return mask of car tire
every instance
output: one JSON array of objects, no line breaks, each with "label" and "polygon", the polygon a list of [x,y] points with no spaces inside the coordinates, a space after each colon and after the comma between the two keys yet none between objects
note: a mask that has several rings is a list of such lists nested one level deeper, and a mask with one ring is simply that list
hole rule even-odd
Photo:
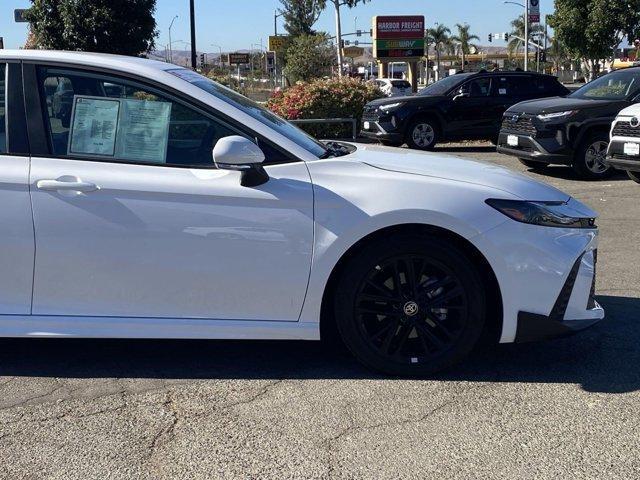
[{"label": "car tire", "polygon": [[593,180],[604,179],[609,177],[614,173],[614,169],[610,166],[602,162],[605,158],[610,136],[605,132],[596,132],[591,134],[587,135],[576,152],[572,166],[573,169],[580,178],[584,179]]},{"label": "car tire", "polygon": [[637,172],[627,171],[627,173],[630,179],[639,184],[640,184],[640,172]]},{"label": "car tire", "polygon": [[401,234],[369,243],[348,261],[338,282],[334,299],[334,312],[338,331],[345,345],[362,364],[377,371],[400,376],[424,376],[443,370],[463,360],[472,350],[480,338],[484,328],[486,296],[482,280],[473,262],[464,252],[447,241],[424,235]]},{"label": "car tire", "polygon": [[534,171],[538,171],[543,170],[548,167],[548,164],[541,162],[529,160],[527,159],[519,158],[520,163],[527,167],[528,168]]},{"label": "car tire", "polygon": [[438,131],[437,126],[434,121],[426,118],[421,118],[411,122],[407,130],[406,137],[406,142],[410,149],[425,150],[430,150],[434,148],[438,139]]}]

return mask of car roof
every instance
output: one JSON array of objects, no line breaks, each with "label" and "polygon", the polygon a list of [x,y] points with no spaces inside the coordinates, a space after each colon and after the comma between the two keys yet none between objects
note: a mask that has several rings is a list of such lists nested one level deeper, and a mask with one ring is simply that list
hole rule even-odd
[{"label": "car roof", "polygon": [[164,62],[137,57],[100,53],[48,50],[27,50],[29,49],[17,50],[4,49],[0,51],[0,60],[5,61],[17,60],[38,62],[65,63],[94,67],[108,68],[132,73],[152,75],[160,70],[168,70],[182,67]]}]

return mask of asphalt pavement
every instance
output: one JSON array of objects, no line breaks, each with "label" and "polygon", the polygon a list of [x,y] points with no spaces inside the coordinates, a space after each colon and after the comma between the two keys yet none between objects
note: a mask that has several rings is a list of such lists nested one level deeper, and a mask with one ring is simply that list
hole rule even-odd
[{"label": "asphalt pavement", "polygon": [[[607,310],[606,320],[577,336],[534,344],[502,345],[476,352],[467,362],[449,372],[427,380],[405,380],[382,377],[363,368],[341,350],[331,350],[318,343],[282,342],[36,340],[0,339],[0,479],[211,479],[306,478],[389,479],[507,478],[640,479],[640,262],[640,187],[623,175],[601,182],[578,181],[567,167],[552,167],[543,174],[526,174],[555,185],[598,210],[601,239],[597,285],[598,300]],[[482,159],[527,172],[516,160],[498,155],[489,145],[445,145],[439,152]]]}]

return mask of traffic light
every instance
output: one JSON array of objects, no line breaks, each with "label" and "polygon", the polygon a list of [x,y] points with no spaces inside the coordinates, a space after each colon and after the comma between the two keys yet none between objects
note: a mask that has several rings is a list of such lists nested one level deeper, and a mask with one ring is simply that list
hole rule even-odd
[{"label": "traffic light", "polygon": [[488,41],[491,43],[493,40],[493,35],[494,34],[490,33],[488,35]]},{"label": "traffic light", "polygon": [[200,56],[200,62],[201,66],[205,66],[206,61],[205,59],[205,55],[203,52]]},{"label": "traffic light", "polygon": [[510,33],[504,33],[504,39],[505,41],[509,41],[510,37]]}]

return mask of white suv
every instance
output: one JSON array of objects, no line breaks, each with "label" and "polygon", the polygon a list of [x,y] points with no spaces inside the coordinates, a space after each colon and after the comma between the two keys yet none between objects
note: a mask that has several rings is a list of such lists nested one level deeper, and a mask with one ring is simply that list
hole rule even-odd
[{"label": "white suv", "polygon": [[625,170],[631,179],[640,184],[640,104],[635,104],[620,111],[612,125],[611,132],[610,141],[607,153],[607,163],[619,170]]},{"label": "white suv", "polygon": [[376,84],[385,95],[389,97],[406,96],[412,94],[412,90],[411,85],[407,80],[395,79],[384,78],[375,80]]}]

